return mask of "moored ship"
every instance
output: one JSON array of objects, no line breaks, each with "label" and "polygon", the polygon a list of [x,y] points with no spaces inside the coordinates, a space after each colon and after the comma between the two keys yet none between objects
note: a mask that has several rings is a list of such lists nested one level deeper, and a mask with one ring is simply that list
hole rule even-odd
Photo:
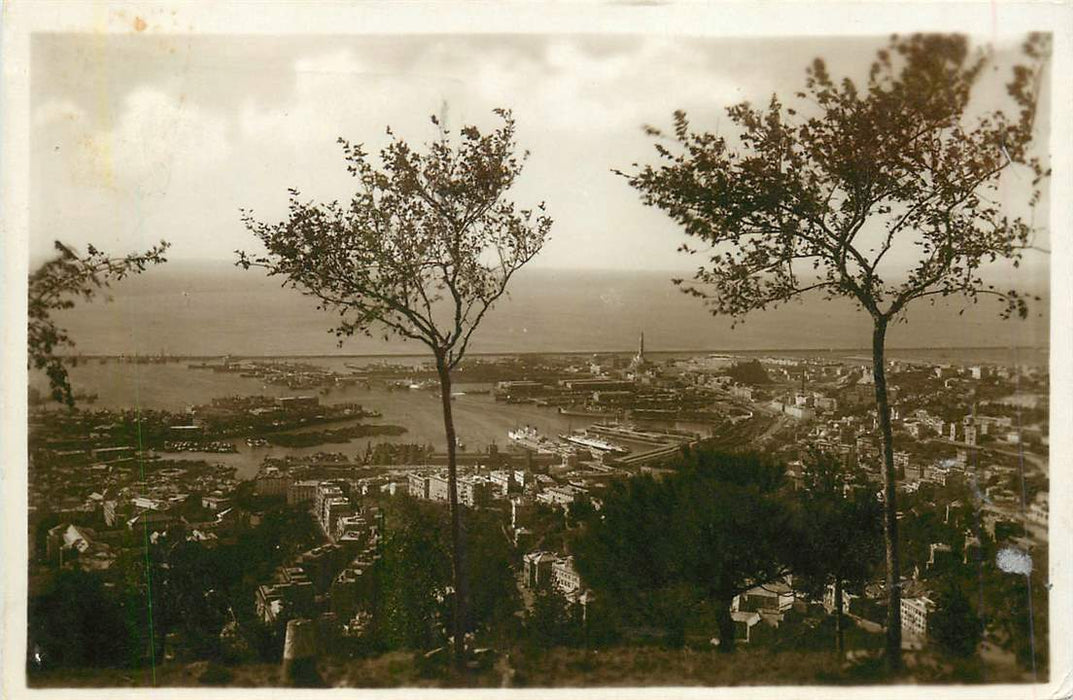
[{"label": "moored ship", "polygon": [[510,440],[525,449],[541,452],[555,452],[555,446],[553,442],[539,433],[536,429],[530,426],[524,426],[524,427],[509,431],[507,433]]},{"label": "moored ship", "polygon": [[591,418],[599,419],[614,418],[618,417],[618,412],[609,410],[603,410],[589,409],[584,407],[562,406],[558,408],[558,413],[565,416]]},{"label": "moored ship", "polygon": [[628,454],[629,450],[610,442],[592,437],[586,434],[568,434],[566,435],[558,435],[560,439],[566,442],[583,447],[613,454]]}]

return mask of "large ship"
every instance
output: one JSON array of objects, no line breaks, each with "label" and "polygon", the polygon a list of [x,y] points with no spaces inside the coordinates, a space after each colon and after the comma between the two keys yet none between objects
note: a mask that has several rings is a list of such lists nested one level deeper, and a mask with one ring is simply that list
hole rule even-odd
[{"label": "large ship", "polygon": [[616,411],[602,410],[592,410],[582,407],[577,407],[569,406],[567,407],[559,407],[557,412],[561,415],[574,417],[595,418],[599,419],[610,418],[615,418],[619,415]]},{"label": "large ship", "polygon": [[560,439],[566,442],[583,447],[613,454],[628,454],[629,450],[607,441],[592,437],[586,434],[579,434],[574,433],[565,435],[559,435]]},{"label": "large ship", "polygon": [[510,440],[527,450],[550,453],[555,451],[555,446],[552,441],[539,434],[539,432],[530,426],[524,426],[524,427],[509,431],[507,433]]}]

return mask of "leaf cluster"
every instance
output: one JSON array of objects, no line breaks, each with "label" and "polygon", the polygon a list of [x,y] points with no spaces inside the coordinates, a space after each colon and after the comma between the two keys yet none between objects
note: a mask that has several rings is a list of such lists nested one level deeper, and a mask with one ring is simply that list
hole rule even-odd
[{"label": "leaf cluster", "polygon": [[362,146],[340,139],[347,167],[359,186],[349,203],[300,201],[300,193],[292,189],[288,219],[275,223],[262,223],[244,210],[243,221],[262,243],[268,254],[255,256],[239,251],[238,265],[246,269],[256,266],[285,278],[284,283],[318,299],[322,308],[338,312],[341,321],[334,331],[341,341],[357,332],[371,334],[373,329],[426,344],[449,369],[459,364],[472,334],[488,310],[506,292],[509,279],[541,250],[553,222],[544,212],[543,202],[532,209],[520,209],[506,195],[523,169],[528,153],[517,153],[514,121],[509,110],[495,110],[503,125],[484,135],[474,126],[464,126],[456,137],[433,116],[439,137],[418,151],[387,129],[392,141],[380,151],[378,164]]},{"label": "leaf cluster", "polygon": [[76,345],[65,329],[59,326],[53,317],[54,312],[72,309],[78,301],[90,302],[101,290],[109,287],[111,283],[145,271],[149,266],[166,262],[164,254],[170,244],[164,241],[144,252],[118,257],[110,256],[89,244],[84,256],[62,242],[55,241],[56,257],[44,263],[30,275],[28,286],[28,366],[34,369],[44,370],[50,381],[51,397],[73,407],[74,401],[66,367],[59,351]]},{"label": "leaf cluster", "polygon": [[[675,280],[685,292],[704,299],[713,313],[740,317],[815,290],[829,297],[849,297],[877,319],[893,319],[915,298],[994,295],[1006,302],[1004,315],[1027,315],[1026,298],[1015,290],[1000,292],[980,278],[980,268],[999,259],[1012,259],[1015,266],[1033,242],[1033,222],[1005,213],[996,198],[1002,173],[1014,167],[1031,178],[1030,206],[1036,205],[1049,170],[1030,148],[1050,45],[1050,35],[1031,35],[1024,44],[1024,64],[1015,66],[1005,89],[1017,114],[977,109],[970,98],[993,57],[983,51],[972,51],[962,35],[893,36],[886,47],[878,51],[863,84],[832,76],[823,60],[817,58],[806,70],[805,86],[791,108],[774,95],[764,108],[741,102],[727,110],[736,138],[695,130],[683,110],[675,113],[671,135],[649,127],[660,161],[624,175],[648,205],[660,208],[709,249],[691,281]],[[912,251],[910,268],[888,276],[882,263],[892,249]],[[681,249],[694,255],[701,250],[686,244]]]}]

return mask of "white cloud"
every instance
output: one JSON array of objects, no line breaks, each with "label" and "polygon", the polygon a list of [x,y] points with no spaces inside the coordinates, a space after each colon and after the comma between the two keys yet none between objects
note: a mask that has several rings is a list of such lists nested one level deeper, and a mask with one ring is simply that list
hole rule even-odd
[{"label": "white cloud", "polygon": [[357,59],[352,50],[344,48],[334,51],[312,56],[302,57],[296,60],[294,66],[296,73],[300,75],[318,74],[331,76],[352,75],[356,74],[362,70],[362,65]]},{"label": "white cloud", "polygon": [[511,107],[517,119],[519,145],[532,151],[532,160],[513,194],[525,206],[545,199],[558,223],[540,263],[553,266],[632,265],[637,257],[664,267],[680,264],[672,243],[656,234],[624,246],[636,228],[668,227],[662,217],[638,207],[634,193],[609,169],[626,166],[637,156],[628,146],[638,143],[649,152],[639,128],[645,121],[665,117],[683,100],[708,100],[718,82],[707,75],[696,76],[704,59],[665,40],[645,41],[638,51],[596,55],[570,39],[555,41],[540,51],[522,51],[506,44],[476,51],[462,41],[435,42],[410,59],[405,69],[387,70],[348,49],[302,57],[295,61],[293,89],[270,109],[250,98],[236,114],[236,160],[262,162],[254,176],[241,182],[240,202],[266,220],[285,214],[285,188],[294,186],[313,199],[346,198],[353,189],[334,141],[339,134],[374,150],[386,143],[385,126],[389,124],[398,135],[414,144],[435,136],[427,116],[447,108],[447,125],[455,128],[467,122],[491,129],[497,121],[490,111],[495,107]]},{"label": "white cloud", "polygon": [[143,195],[162,195],[167,193],[173,178],[202,172],[226,160],[229,148],[226,124],[222,118],[206,113],[200,106],[187,102],[183,95],[175,96],[156,90],[144,89],[129,94],[115,129],[103,137],[110,141],[116,174]]},{"label": "white cloud", "polygon": [[447,106],[447,123],[453,128],[470,123],[493,129],[492,107],[511,107],[517,120],[519,144],[533,154],[513,194],[522,205],[545,200],[557,226],[537,265],[637,267],[678,267],[689,262],[675,253],[677,229],[661,212],[640,206],[636,193],[609,170],[652,159],[652,143],[639,128],[645,123],[666,127],[675,108],[687,109],[700,129],[727,128],[723,107],[744,99],[758,100],[796,80],[810,49],[798,47],[792,53],[793,81],[788,77],[786,47],[733,45],[713,61],[711,42],[653,36],[605,40],[576,37],[500,39],[429,36],[390,43],[349,38],[335,43],[310,43],[274,58],[271,69],[259,70],[267,59],[228,45],[224,60],[202,56],[203,67],[192,72],[177,59],[164,58],[155,80],[136,81],[117,68],[113,89],[129,91],[113,113],[96,114],[93,91],[79,103],[53,97],[34,110],[37,190],[35,201],[45,230],[77,231],[81,222],[118,237],[116,247],[132,249],[131,232],[158,231],[175,239],[174,256],[225,256],[251,239],[238,223],[237,208],[247,207],[269,220],[286,214],[286,188],[294,186],[313,199],[346,198],[354,188],[334,140],[341,135],[374,151],[386,142],[385,125],[413,144],[435,136],[427,117]]},{"label": "white cloud", "polygon": [[[181,94],[177,96],[160,90],[144,88],[130,93],[124,101],[112,128],[93,130],[84,123],[65,133],[67,159],[62,171],[72,186],[102,189],[140,197],[159,197],[167,194],[176,180],[196,181],[205,170],[213,168],[228,157],[229,145],[226,121],[187,101]],[[54,106],[43,105],[38,116],[45,124],[57,115],[76,114]]]}]

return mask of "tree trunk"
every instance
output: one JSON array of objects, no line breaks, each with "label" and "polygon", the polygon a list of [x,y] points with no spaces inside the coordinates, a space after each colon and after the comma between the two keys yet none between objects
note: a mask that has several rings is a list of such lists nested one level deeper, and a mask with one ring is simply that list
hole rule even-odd
[{"label": "tree trunk", "polygon": [[889,600],[886,618],[886,656],[888,672],[898,672],[901,668],[901,638],[899,545],[898,541],[896,493],[897,478],[894,467],[891,415],[887,392],[885,369],[885,337],[888,319],[884,316],[875,318],[873,336],[873,371],[877,411],[882,438],[882,464],[884,507],[884,533],[886,568],[886,584]]},{"label": "tree trunk", "polygon": [[840,664],[845,658],[844,624],[843,611],[843,588],[841,578],[836,578],[834,584],[835,623],[836,643],[836,647]]},{"label": "tree trunk", "polygon": [[730,609],[732,604],[731,600],[716,599],[717,611],[717,623],[719,631],[719,642],[718,650],[722,653],[730,653],[734,651],[734,625]]},{"label": "tree trunk", "polygon": [[436,361],[441,389],[442,406],[447,444],[448,470],[448,495],[451,523],[452,563],[452,574],[454,591],[453,608],[454,661],[457,669],[463,669],[465,660],[464,649],[465,635],[466,595],[464,559],[460,511],[458,501],[456,453],[457,444],[453,420],[451,400],[451,377],[444,356],[437,354]]}]

